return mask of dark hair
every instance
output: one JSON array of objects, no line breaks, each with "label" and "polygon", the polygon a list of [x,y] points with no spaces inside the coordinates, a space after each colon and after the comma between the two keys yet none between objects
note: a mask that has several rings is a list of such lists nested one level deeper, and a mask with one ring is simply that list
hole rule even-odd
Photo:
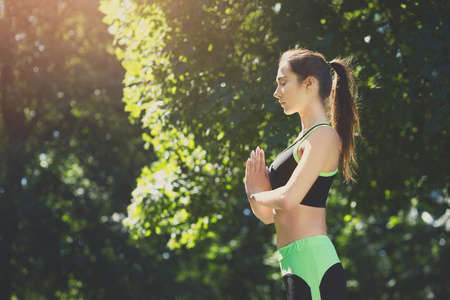
[{"label": "dark hair", "polygon": [[[324,105],[328,111],[328,116],[334,129],[336,130],[341,140],[339,158],[341,169],[346,182],[356,181],[353,176],[354,172],[354,168],[357,164],[355,154],[355,143],[354,138],[356,129],[361,136],[360,130],[359,117],[357,102],[358,96],[357,87],[354,80],[350,66],[350,59],[345,59],[337,58],[328,63],[322,54],[305,49],[292,49],[283,53],[279,63],[288,62],[292,72],[296,73],[299,82],[301,82],[309,76],[315,77],[319,83],[319,95]],[[335,70],[333,79],[330,72],[330,68]]]}]

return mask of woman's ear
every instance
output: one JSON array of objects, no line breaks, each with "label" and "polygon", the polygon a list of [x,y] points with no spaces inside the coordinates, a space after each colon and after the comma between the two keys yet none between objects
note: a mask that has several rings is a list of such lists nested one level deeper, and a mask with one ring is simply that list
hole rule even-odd
[{"label": "woman's ear", "polygon": [[309,93],[312,91],[314,86],[316,82],[316,79],[312,76],[308,76],[304,81],[306,92]]},{"label": "woman's ear", "polygon": [[308,76],[305,80],[306,86],[306,88],[310,88],[316,83],[316,79],[312,76]]}]

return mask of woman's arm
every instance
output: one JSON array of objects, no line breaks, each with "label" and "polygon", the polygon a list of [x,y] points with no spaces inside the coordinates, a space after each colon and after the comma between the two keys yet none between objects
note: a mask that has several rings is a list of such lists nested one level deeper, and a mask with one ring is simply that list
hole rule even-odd
[{"label": "woman's arm", "polygon": [[251,209],[254,215],[261,221],[265,224],[268,225],[274,223],[274,216],[273,209],[267,207],[254,201],[250,200],[250,198],[248,198]]},{"label": "woman's arm", "polygon": [[270,224],[274,223],[274,216],[273,209],[267,207],[263,205],[250,200],[250,193],[269,191],[271,188],[269,177],[268,170],[265,165],[265,160],[264,151],[258,147],[257,147],[256,151],[252,151],[250,157],[247,161],[246,165],[245,180],[245,187],[250,205],[252,210],[253,214],[265,224]]},{"label": "woman's arm", "polygon": [[315,134],[311,134],[302,144],[303,154],[300,161],[286,185],[271,191],[255,192],[250,194],[249,200],[257,203],[272,209],[284,210],[288,210],[299,205],[319,175],[331,158],[335,157],[339,150],[339,137],[335,131],[330,128],[324,127],[316,130]]}]

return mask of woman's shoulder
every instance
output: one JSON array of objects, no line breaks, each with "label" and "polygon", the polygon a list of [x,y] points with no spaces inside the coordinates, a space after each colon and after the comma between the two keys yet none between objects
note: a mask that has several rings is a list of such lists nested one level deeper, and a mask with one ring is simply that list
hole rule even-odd
[{"label": "woman's shoulder", "polygon": [[335,129],[330,126],[322,126],[315,128],[315,129],[310,135],[308,138],[310,146],[315,147],[331,147],[335,146],[339,147],[340,142],[340,138],[338,134]]}]

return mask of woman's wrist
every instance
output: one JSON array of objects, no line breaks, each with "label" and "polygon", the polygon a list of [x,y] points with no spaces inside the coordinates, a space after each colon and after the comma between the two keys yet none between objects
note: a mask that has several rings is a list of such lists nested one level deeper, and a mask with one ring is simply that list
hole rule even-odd
[{"label": "woman's wrist", "polygon": [[258,193],[264,192],[266,190],[260,189],[254,189],[256,190],[249,191],[248,195],[247,193],[248,198],[254,201],[254,195]]}]

